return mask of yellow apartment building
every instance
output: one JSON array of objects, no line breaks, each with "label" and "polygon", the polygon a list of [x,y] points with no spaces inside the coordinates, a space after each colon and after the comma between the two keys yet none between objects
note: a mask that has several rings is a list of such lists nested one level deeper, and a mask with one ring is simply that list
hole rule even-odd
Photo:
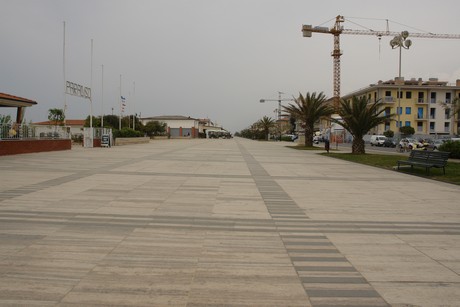
[{"label": "yellow apartment building", "polygon": [[412,126],[415,130],[415,134],[420,137],[431,137],[455,135],[459,133],[460,123],[458,116],[451,116],[452,112],[451,106],[455,98],[460,99],[460,80],[456,80],[456,84],[448,84],[448,82],[440,81],[436,78],[431,78],[425,81],[420,78],[407,80],[396,78],[394,80],[382,81],[351,93],[342,97],[343,99],[347,100],[355,96],[359,97],[364,96],[368,97],[372,102],[381,98],[382,106],[386,113],[396,114],[392,120],[380,125],[368,134],[382,134],[389,129],[397,133],[400,126]]}]

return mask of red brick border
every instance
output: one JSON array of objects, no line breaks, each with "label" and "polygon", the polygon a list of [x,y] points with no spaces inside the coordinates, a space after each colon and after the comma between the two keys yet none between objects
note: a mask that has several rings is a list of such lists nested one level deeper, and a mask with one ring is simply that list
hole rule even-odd
[{"label": "red brick border", "polygon": [[70,138],[65,140],[0,140],[0,156],[5,155],[10,155],[27,153],[42,152],[52,151],[71,150],[71,142]]}]

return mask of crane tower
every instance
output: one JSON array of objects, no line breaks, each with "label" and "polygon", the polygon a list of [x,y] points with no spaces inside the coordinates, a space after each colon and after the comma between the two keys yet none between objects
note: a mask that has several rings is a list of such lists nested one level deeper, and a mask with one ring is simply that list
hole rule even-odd
[{"label": "crane tower", "polygon": [[[334,38],[334,48],[332,52],[333,62],[333,92],[334,106],[337,107],[340,100],[340,84],[341,80],[340,63],[340,59],[342,52],[340,49],[340,34],[363,35],[374,35],[380,38],[383,36],[395,36],[401,34],[398,32],[393,32],[388,30],[384,31],[362,30],[344,29],[342,24],[346,19],[340,15],[336,17],[334,26],[332,28],[307,25],[303,25],[302,28],[303,37],[311,37],[313,33],[321,33],[332,34]],[[429,38],[456,39],[460,39],[460,35],[456,34],[445,34],[423,33],[410,33],[410,37]]]}]

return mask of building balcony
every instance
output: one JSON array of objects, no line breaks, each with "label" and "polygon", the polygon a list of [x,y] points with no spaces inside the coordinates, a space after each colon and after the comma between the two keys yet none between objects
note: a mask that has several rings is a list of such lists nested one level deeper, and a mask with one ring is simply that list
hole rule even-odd
[{"label": "building balcony", "polygon": [[417,121],[428,121],[429,119],[427,115],[420,115],[416,114],[414,117],[414,120]]},{"label": "building balcony", "polygon": [[393,103],[395,102],[395,98],[391,96],[385,96],[387,97],[383,97],[383,103]]},{"label": "building balcony", "polygon": [[425,105],[429,103],[428,102],[426,99],[422,98],[419,98],[415,100],[416,105],[417,104],[421,104]]}]

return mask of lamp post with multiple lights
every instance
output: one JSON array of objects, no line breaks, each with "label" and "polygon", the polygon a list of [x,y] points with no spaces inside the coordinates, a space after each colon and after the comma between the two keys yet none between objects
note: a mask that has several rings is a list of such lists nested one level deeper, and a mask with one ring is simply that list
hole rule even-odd
[{"label": "lamp post with multiple lights", "polygon": [[[402,49],[409,49],[412,44],[412,40],[408,39],[409,35],[409,31],[402,31],[400,35],[395,36],[390,42],[390,46],[394,49],[399,48],[399,71],[398,86],[399,84],[397,96],[398,96],[398,108],[397,113],[398,117],[397,128],[401,129],[401,123],[400,116],[402,112],[401,105],[401,95],[402,97],[401,88],[401,63]],[[401,135],[399,131],[399,138],[401,138]]]},{"label": "lamp post with multiple lights", "polygon": [[281,102],[284,101],[294,101],[294,99],[283,99],[282,100],[281,95],[285,93],[282,92],[278,92],[278,99],[260,99],[260,103],[264,103],[267,101],[278,101],[277,118],[279,129],[279,139],[281,142],[281,114],[282,106]]}]

